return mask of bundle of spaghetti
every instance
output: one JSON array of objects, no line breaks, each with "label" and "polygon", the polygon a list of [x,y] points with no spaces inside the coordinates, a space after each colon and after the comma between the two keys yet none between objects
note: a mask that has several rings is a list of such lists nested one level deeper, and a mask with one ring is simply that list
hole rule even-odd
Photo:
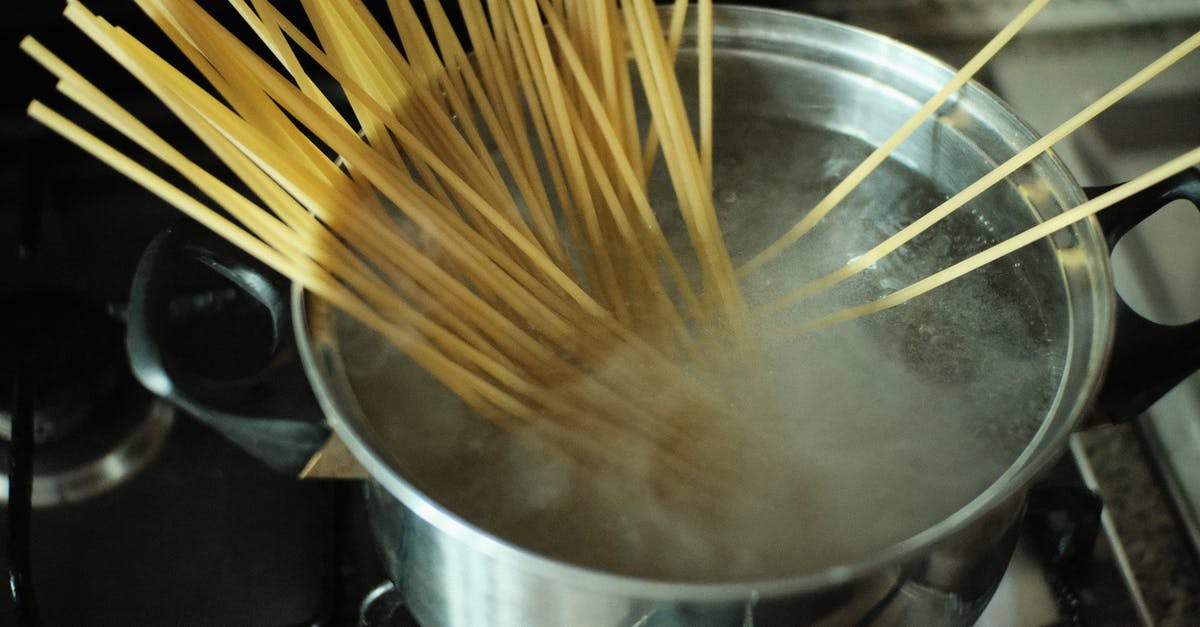
[{"label": "bundle of spaghetti", "polygon": [[[58,77],[61,91],[170,169],[141,163],[37,101],[30,114],[313,293],[377,331],[493,424],[557,450],[584,467],[650,481],[678,504],[713,511],[754,460],[772,460],[771,442],[739,426],[730,407],[746,410],[718,375],[760,365],[751,317],[767,318],[867,267],[1000,180],[1199,44],[1198,35],[905,230],[845,267],[751,313],[737,282],[801,238],[935,112],[1047,2],[1036,0],[794,227],[737,270],[731,262],[713,204],[713,58],[711,1],[696,7],[696,120],[690,121],[676,65],[688,2],[676,0],[665,26],[651,1],[460,0],[458,7],[469,41],[462,41],[440,0],[388,0],[384,22],[358,2],[301,1],[308,24],[295,24],[267,0],[228,0],[254,36],[241,39],[192,0],[135,0],[191,65],[179,68],[122,29],[69,0],[65,16],[155,95],[229,170],[224,176],[207,171],[31,38],[21,46]],[[1200,161],[1196,150],[1124,186],[882,299],[774,330],[783,339],[892,307],[948,282]],[[651,174],[661,157],[687,239],[683,245],[668,240],[648,192]]]},{"label": "bundle of spaghetti", "polygon": [[[505,429],[532,435],[586,466],[648,476],[692,505],[707,506],[737,481],[732,465],[747,437],[726,414],[728,404],[701,367],[726,343],[749,359],[755,352],[742,299],[711,201],[711,104],[701,104],[700,145],[690,127],[673,64],[685,6],[680,2],[667,35],[650,0],[617,3],[523,0],[463,0],[459,3],[472,51],[459,39],[438,0],[424,2],[425,26],[409,0],[388,0],[390,17],[400,45],[360,2],[302,1],[315,40],[265,0],[229,0],[268,52],[263,56],[191,0],[136,0],[208,84],[203,86],[128,33],[70,0],[64,16],[147,87],[240,180],[237,188],[199,166],[31,38],[22,47],[60,78],[60,90],[175,171],[217,210],[37,101],[30,113],[294,281],[380,332],[482,415]],[[664,234],[647,195],[648,172],[660,146],[687,230],[691,251],[674,250]],[[638,132],[631,51],[653,119],[644,137]],[[701,93],[711,99],[711,59],[702,62]],[[688,276],[686,254],[699,269],[698,285]],[[714,440],[730,455],[711,457]]]}]

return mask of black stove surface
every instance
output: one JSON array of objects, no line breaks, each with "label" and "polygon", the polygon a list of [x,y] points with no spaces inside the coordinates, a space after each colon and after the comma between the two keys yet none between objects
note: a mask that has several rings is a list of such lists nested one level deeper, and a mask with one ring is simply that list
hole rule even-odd
[{"label": "black stove surface", "polygon": [[[32,586],[45,625],[229,625],[354,625],[360,601],[383,578],[369,542],[355,482],[305,481],[278,475],[193,420],[179,416],[156,460],[120,486],[80,503],[35,509],[32,520],[31,557]],[[0,625],[14,625],[12,602],[7,592],[0,596]],[[0,524],[7,525],[8,509],[0,510]],[[9,563],[6,548],[0,550],[0,562]]]}]

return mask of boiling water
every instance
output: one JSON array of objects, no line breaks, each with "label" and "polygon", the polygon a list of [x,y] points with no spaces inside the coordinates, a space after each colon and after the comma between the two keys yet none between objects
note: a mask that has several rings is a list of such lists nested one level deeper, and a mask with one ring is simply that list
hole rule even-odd
[{"label": "boiling water", "polygon": [[[763,369],[726,372],[737,430],[759,436],[764,449],[718,453],[746,462],[735,489],[726,494],[722,512],[712,520],[697,521],[659,501],[652,481],[632,482],[585,471],[536,443],[528,434],[501,432],[464,409],[456,399],[377,338],[347,320],[341,327],[347,377],[393,464],[418,490],[475,526],[529,551],[587,567],[632,575],[677,580],[729,581],[797,575],[852,561],[924,530],[966,505],[1010,466],[1030,440],[1054,398],[1065,353],[1063,289],[1051,248],[1033,247],[897,308],[797,338],[763,340],[768,362]],[[850,137],[753,112],[724,111],[718,133],[714,195],[732,254],[745,259],[787,228],[869,152],[869,146]],[[895,160],[886,163],[799,244],[744,285],[751,302],[767,302],[857,256],[945,198],[948,192]],[[1011,188],[1001,187],[859,276],[762,325],[764,339],[786,319],[803,319],[887,294],[998,240],[1033,221],[1023,198]],[[668,201],[661,201],[665,231],[684,232]],[[613,455],[635,461],[642,452],[623,449]],[[654,195],[668,199],[667,182],[659,180]]]}]

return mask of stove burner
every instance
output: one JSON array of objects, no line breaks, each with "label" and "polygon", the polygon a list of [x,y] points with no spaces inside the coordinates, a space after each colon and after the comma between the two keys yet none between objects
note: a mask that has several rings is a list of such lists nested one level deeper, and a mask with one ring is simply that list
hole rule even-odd
[{"label": "stove burner", "polygon": [[[0,298],[0,356],[0,399],[13,399],[13,386],[18,376],[30,387],[34,416],[34,440],[38,445],[59,440],[80,428],[96,402],[112,393],[123,363],[121,326],[97,305],[71,294],[35,293]],[[0,404],[0,438],[10,440],[12,427],[10,409],[6,402]]]},{"label": "stove burner", "polygon": [[[135,385],[124,361],[121,325],[96,304],[70,294],[38,293],[0,298],[0,394],[0,399],[13,398],[18,379],[25,385],[32,404],[36,450],[33,463],[32,504],[38,507],[80,501],[113,487],[145,465],[161,447],[173,419],[173,410]],[[0,503],[8,503],[9,493],[7,471],[11,454],[12,413],[8,403],[0,403],[0,469]]]},{"label": "stove burner", "polygon": [[[39,447],[34,460],[31,500],[34,507],[45,507],[78,502],[107,491],[132,476],[151,461],[163,446],[174,420],[174,409],[163,401],[136,390],[130,384],[129,396],[104,405],[99,411],[120,411],[119,415],[96,421],[96,425],[86,425],[68,439]],[[0,503],[7,504],[9,496],[7,470],[0,473]],[[7,442],[0,442],[0,468],[8,469],[11,448]]]}]

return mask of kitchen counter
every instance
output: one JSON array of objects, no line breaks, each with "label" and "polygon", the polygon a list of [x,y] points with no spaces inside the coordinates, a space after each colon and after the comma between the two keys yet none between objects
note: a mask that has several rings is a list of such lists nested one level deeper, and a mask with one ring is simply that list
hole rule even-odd
[{"label": "kitchen counter", "polygon": [[1072,447],[1077,453],[1082,452],[1104,502],[1106,532],[1115,534],[1124,551],[1134,582],[1156,627],[1185,627],[1200,624],[1200,564],[1186,536],[1177,513],[1167,495],[1162,481],[1147,456],[1144,442],[1135,423],[1094,428],[1075,435]]}]

